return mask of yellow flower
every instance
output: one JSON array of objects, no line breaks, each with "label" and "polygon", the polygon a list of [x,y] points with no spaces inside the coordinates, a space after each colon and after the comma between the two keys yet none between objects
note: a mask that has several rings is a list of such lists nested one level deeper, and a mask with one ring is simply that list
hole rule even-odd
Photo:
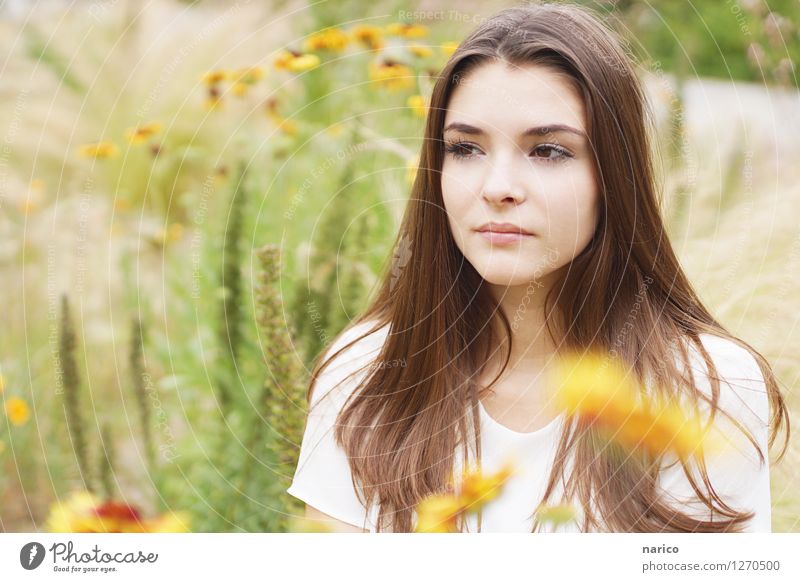
[{"label": "yellow flower", "polygon": [[115,144],[111,142],[97,142],[83,145],[79,149],[79,155],[84,158],[105,159],[118,155],[119,150]]},{"label": "yellow flower", "polygon": [[633,372],[628,373],[620,363],[609,356],[605,357],[595,351],[582,355],[573,354],[560,359],[556,367],[554,384],[557,388],[556,399],[557,405],[571,415],[579,415],[590,420],[602,434],[631,450],[645,451],[655,456],[672,451],[685,458],[718,445],[696,417],[687,418],[683,410],[673,402],[664,402],[655,398],[646,398],[632,378]]},{"label": "yellow flower", "polygon": [[334,27],[321,30],[311,35],[305,40],[304,45],[305,50],[309,51],[322,50],[326,50],[336,52],[340,52],[348,45],[349,41],[347,34],[340,29]]},{"label": "yellow flower", "polygon": [[30,418],[30,410],[28,404],[22,399],[18,397],[12,397],[5,401],[5,410],[8,418],[11,423],[17,426],[24,424]]},{"label": "yellow flower", "polygon": [[382,30],[380,27],[372,25],[360,24],[362,25],[356,25],[351,31],[351,35],[355,41],[373,50],[379,50],[385,45],[382,34]]},{"label": "yellow flower", "polygon": [[157,122],[152,122],[136,127],[131,127],[126,130],[126,139],[133,144],[139,144],[144,142],[161,131],[162,125]]},{"label": "yellow flower", "polygon": [[404,64],[389,60],[385,60],[380,62],[372,62],[369,66],[369,73],[370,79],[376,82],[380,86],[392,91],[413,87],[415,82],[414,73],[412,69]]},{"label": "yellow flower", "polygon": [[56,501],[51,507],[45,527],[51,533],[172,533],[188,531],[188,515],[181,512],[165,514],[149,519],[143,518],[137,508],[122,502],[110,501],[102,502],[90,492],[82,491],[71,494],[66,501]]},{"label": "yellow flower", "polygon": [[417,522],[414,530],[419,533],[450,533],[455,532],[458,517],[464,508],[458,498],[451,494],[440,494],[426,497],[416,506]]},{"label": "yellow flower", "polygon": [[260,67],[254,67],[241,68],[233,73],[232,73],[231,77],[235,82],[247,85],[252,85],[256,83],[264,77],[265,71]]},{"label": "yellow flower", "polygon": [[292,72],[301,72],[312,69],[320,64],[320,59],[317,55],[311,54],[304,54],[287,50],[282,50],[275,59],[274,64],[275,68],[279,70],[284,70]]},{"label": "yellow flower", "polygon": [[207,72],[202,76],[202,80],[206,85],[210,87],[214,86],[223,81],[228,77],[228,72],[221,70],[215,70],[213,71]]},{"label": "yellow flower", "polygon": [[388,25],[386,29],[387,34],[407,38],[420,38],[426,36],[428,32],[428,28],[423,25],[404,23],[393,23]]},{"label": "yellow flower", "polygon": [[427,105],[425,99],[420,95],[411,95],[407,100],[407,106],[412,109],[413,113],[417,116],[421,117],[425,117],[427,113]]},{"label": "yellow flower", "polygon": [[488,476],[483,474],[481,470],[466,471],[462,479],[460,495],[463,506],[468,509],[476,509],[480,506],[492,500],[498,496],[503,486],[513,472],[511,464],[506,464],[502,469],[495,473]]},{"label": "yellow flower", "polygon": [[276,98],[271,98],[266,101],[265,106],[267,115],[273,123],[275,123],[279,130],[288,135],[296,135],[298,131],[298,125],[296,121],[285,118],[278,112],[278,102]]},{"label": "yellow flower", "polygon": [[419,45],[410,45],[408,48],[411,53],[415,56],[422,58],[426,58],[432,56],[433,52],[431,48],[427,46]]},{"label": "yellow flower", "polygon": [[0,374],[0,394],[2,394],[5,388],[5,382],[4,378],[2,374]]},{"label": "yellow flower", "polygon": [[453,54],[457,50],[458,46],[459,46],[457,42],[450,41],[442,43],[440,48],[442,52],[445,56],[449,56]]}]

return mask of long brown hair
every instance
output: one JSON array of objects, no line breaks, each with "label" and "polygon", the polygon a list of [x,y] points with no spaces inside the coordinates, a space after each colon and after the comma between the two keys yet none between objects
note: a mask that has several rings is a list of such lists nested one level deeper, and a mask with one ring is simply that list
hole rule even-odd
[{"label": "long brown hair", "polygon": [[[404,366],[374,365],[338,415],[335,438],[348,455],[354,483],[359,485],[364,505],[380,504],[376,530],[411,531],[413,509],[424,496],[443,491],[453,471],[457,448],[469,439],[480,457],[479,399],[483,396],[477,382],[498,339],[496,323],[498,315],[510,346],[512,331],[507,317],[493,299],[483,279],[459,251],[450,232],[441,189],[443,121],[453,89],[475,66],[496,60],[514,65],[538,64],[567,74],[584,100],[599,192],[602,201],[596,234],[545,297],[547,328],[559,350],[602,349],[623,361],[642,383],[647,379],[668,393],[685,392],[695,402],[705,398],[715,415],[720,384],[716,369],[699,336],[705,332],[732,340],[754,355],[766,383],[771,411],[769,447],[784,422],[787,430],[782,457],[789,439],[789,414],[769,363],[756,350],[727,331],[703,305],[677,261],[660,215],[651,155],[651,130],[645,97],[632,65],[619,40],[591,12],[575,6],[542,5],[507,8],[479,25],[458,48],[441,71],[433,90],[417,175],[396,242],[406,265],[388,262],[369,307],[349,327],[374,321],[367,333],[316,362],[308,395],[310,401],[316,378],[334,358],[374,330],[390,326],[376,362],[404,362]],[[706,495],[684,463],[684,471],[703,502],[714,512],[712,521],[699,520],[666,505],[657,494],[658,458],[649,463],[626,462],[619,449],[601,439],[590,424],[577,417],[565,424],[542,503],[549,502],[572,454],[575,469],[565,482],[565,498],[578,500],[584,512],[583,529],[636,532],[739,531],[753,513],[740,513],[724,503],[711,486]],[[688,347],[694,343],[708,367],[712,399],[696,389],[689,366]],[[677,338],[678,352],[686,368],[676,365],[673,349]],[[762,463],[768,461],[751,435]],[[638,304],[633,324],[629,313]],[[704,484],[709,485],[703,462]]]}]

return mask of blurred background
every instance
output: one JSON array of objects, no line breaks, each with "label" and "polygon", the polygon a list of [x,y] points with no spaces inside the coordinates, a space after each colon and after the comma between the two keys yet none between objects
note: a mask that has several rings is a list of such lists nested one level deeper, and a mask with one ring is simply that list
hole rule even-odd
[{"label": "blurred background", "polygon": [[[438,71],[467,32],[510,1],[318,1],[180,2],[176,0],[40,1],[0,2],[0,300],[0,397],[0,532],[73,530],[82,508],[99,506],[122,524],[133,515],[150,531],[286,531],[301,507],[283,492],[291,482],[303,427],[308,373],[315,357],[363,307],[378,276],[399,251],[392,248],[415,169],[428,97]],[[796,421],[800,404],[795,386],[800,370],[800,232],[796,223],[800,202],[800,106],[796,66],[800,50],[800,6],[796,0],[589,2],[628,42],[648,91],[658,128],[658,153],[664,211],[675,246],[691,279],[718,318],[772,361]],[[800,453],[796,438],[784,460],[772,467],[773,532],[800,531]]]}]

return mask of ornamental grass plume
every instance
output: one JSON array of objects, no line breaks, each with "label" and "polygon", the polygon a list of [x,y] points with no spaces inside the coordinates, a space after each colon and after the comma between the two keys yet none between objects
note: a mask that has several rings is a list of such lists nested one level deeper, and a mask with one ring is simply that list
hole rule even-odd
[{"label": "ornamental grass plume", "polygon": [[293,468],[297,465],[299,450],[297,444],[301,439],[304,426],[306,402],[303,371],[294,349],[293,332],[285,318],[286,311],[280,293],[281,257],[280,249],[275,245],[267,245],[255,251],[259,269],[255,288],[256,318],[267,371],[262,398],[266,420],[276,435],[274,449],[276,460],[283,466]]},{"label": "ornamental grass plume", "polygon": [[52,504],[45,526],[46,531],[53,533],[181,533],[189,531],[189,516],[183,512],[170,512],[151,518],[144,518],[137,507],[118,501],[102,501],[88,491],[80,491],[72,494],[64,501],[57,501]]},{"label": "ornamental grass plume", "polygon": [[[252,447],[264,440],[270,443],[274,457],[279,466],[279,472],[291,474],[297,465],[306,416],[305,377],[294,348],[293,333],[285,318],[286,311],[280,294],[281,262],[280,249],[275,245],[266,245],[255,252],[259,268],[255,289],[256,319],[267,371],[260,400],[264,414],[255,424],[251,437]],[[293,526],[288,517],[301,511],[302,503],[286,493],[281,496],[286,508],[278,519],[278,531],[290,530]],[[262,439],[263,425],[269,425],[272,434],[266,439]],[[245,479],[253,464],[251,461],[246,468]]]},{"label": "ornamental grass plume", "polygon": [[243,325],[242,298],[243,279],[241,271],[242,256],[241,241],[244,225],[244,215],[247,202],[246,198],[247,194],[245,186],[246,166],[242,161],[239,169],[238,178],[234,184],[222,246],[222,267],[220,317],[218,328],[218,341],[225,359],[221,368],[225,373],[218,374],[217,381],[219,406],[224,416],[229,413],[232,402],[232,391],[229,380],[236,375],[230,372],[236,370],[237,361],[243,340],[242,325]]},{"label": "ornamental grass plume", "polygon": [[[144,329],[140,318],[134,317],[132,321],[132,335],[130,347],[129,363],[134,396],[137,404],[139,421],[145,452],[145,456],[149,472],[152,476],[155,471],[155,447],[150,417],[150,406],[147,395],[148,388],[147,383],[148,376],[144,366],[143,355]],[[150,385],[149,389],[154,390]]]},{"label": "ornamental grass plume", "polygon": [[80,382],[75,355],[76,341],[74,330],[70,315],[67,295],[61,295],[61,322],[57,364],[57,377],[61,379],[63,389],[66,421],[72,447],[75,452],[79,470],[86,489],[90,492],[94,490],[89,460],[89,453],[84,428],[80,398]]}]

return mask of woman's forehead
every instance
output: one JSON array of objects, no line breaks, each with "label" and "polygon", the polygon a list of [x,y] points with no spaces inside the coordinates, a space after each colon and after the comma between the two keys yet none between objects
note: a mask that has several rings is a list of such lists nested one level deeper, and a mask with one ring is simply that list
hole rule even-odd
[{"label": "woman's forehead", "polygon": [[501,62],[492,62],[477,67],[466,76],[458,79],[445,116],[445,127],[455,122],[461,122],[474,126],[479,126],[487,133],[501,132],[506,133],[510,131],[516,133],[525,128],[561,125],[572,127],[585,132],[585,109],[581,98],[568,78],[563,74],[541,65],[514,66]]}]

